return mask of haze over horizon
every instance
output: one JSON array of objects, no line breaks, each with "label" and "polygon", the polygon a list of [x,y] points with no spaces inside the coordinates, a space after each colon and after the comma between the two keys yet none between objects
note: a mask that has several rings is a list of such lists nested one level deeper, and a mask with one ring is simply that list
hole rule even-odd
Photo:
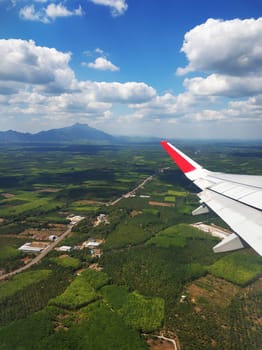
[{"label": "haze over horizon", "polygon": [[262,139],[262,2],[257,0],[225,1],[190,0],[186,2],[169,0],[164,3],[160,1],[111,0],[17,1],[0,0],[0,13],[2,25],[0,29],[0,130],[13,130],[32,133],[71,125],[77,122],[86,124],[113,135],[143,135],[169,138]]}]

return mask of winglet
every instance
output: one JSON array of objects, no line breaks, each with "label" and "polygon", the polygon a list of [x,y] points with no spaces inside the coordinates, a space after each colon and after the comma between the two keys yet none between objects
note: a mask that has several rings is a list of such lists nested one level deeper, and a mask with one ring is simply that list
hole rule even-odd
[{"label": "winglet", "polygon": [[173,145],[166,141],[160,141],[161,144],[166,151],[182,171],[184,174],[188,173],[197,169],[201,169],[202,167],[175,147]]}]

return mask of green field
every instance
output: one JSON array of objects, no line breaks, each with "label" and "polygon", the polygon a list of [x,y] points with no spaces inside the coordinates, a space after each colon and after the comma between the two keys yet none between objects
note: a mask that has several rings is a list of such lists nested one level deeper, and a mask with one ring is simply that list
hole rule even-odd
[{"label": "green field", "polygon": [[[91,254],[89,249],[72,249],[68,255],[53,250],[37,265],[26,272],[17,275],[8,281],[0,282],[0,349],[7,350],[69,349],[134,350],[144,350],[148,349],[143,333],[164,334],[171,337],[177,335],[182,350],[260,350],[262,342],[261,321],[262,296],[261,259],[251,249],[214,255],[212,248],[218,240],[194,228],[190,224],[198,221],[226,225],[213,212],[195,218],[190,212],[199,205],[195,187],[185,178],[158,144],[141,144],[104,146],[76,145],[28,145],[3,148],[0,154],[0,271],[7,272],[25,264],[23,258],[32,256],[19,252],[17,248],[24,243],[33,239],[27,232],[54,233],[58,230],[64,231],[68,214],[83,214],[86,218],[73,228],[72,233],[63,241],[63,245],[79,246],[90,238],[103,240],[100,258]],[[262,174],[261,145],[188,143],[177,145],[204,166],[215,171]],[[122,197],[150,175],[154,176],[130,198]],[[105,213],[110,223],[94,226],[97,215]],[[114,205],[110,205],[116,198],[122,198]],[[93,270],[102,267],[102,272]]]},{"label": "green field", "polygon": [[215,264],[210,267],[209,271],[216,276],[223,278],[229,281],[239,285],[246,285],[257,278],[257,277],[261,276],[262,272],[262,258],[252,254],[244,254],[241,252],[236,252],[224,257],[216,262]]},{"label": "green field", "polygon": [[107,284],[109,279],[107,275],[103,273],[98,273],[92,270],[88,270],[81,273],[81,275],[77,276],[74,280],[65,291],[65,292],[56,298],[50,301],[50,304],[53,305],[68,309],[77,309],[82,307],[94,301],[99,298],[97,291],[99,289],[104,285]]},{"label": "green field", "polygon": [[116,248],[121,248],[131,244],[137,244],[145,241],[151,236],[150,232],[142,228],[134,222],[135,221],[127,217],[126,221],[118,225],[117,226],[114,231],[110,234],[103,248],[107,250],[111,249]]},{"label": "green field", "polygon": [[129,294],[126,302],[123,306],[119,311],[126,323],[133,328],[140,330],[143,332],[151,332],[155,330],[160,327],[164,317],[164,300],[161,298],[147,298],[143,296],[137,292],[132,292],[134,293]]},{"label": "green field", "polygon": [[77,269],[81,266],[79,259],[68,256],[60,256],[62,257],[53,258],[49,259],[53,262],[66,268],[70,268]]},{"label": "green field", "polygon": [[19,291],[29,286],[47,278],[52,272],[53,271],[47,270],[39,270],[37,271],[32,271],[26,272],[16,275],[9,281],[2,282],[0,285],[0,303],[4,301],[6,299],[12,296]]},{"label": "green field", "polygon": [[[174,246],[175,247],[180,247],[182,248],[196,240],[206,240],[206,234],[195,228],[191,226],[183,224],[178,224],[180,225],[175,225],[167,228],[157,233],[158,234],[149,240],[148,240],[146,244],[156,245],[158,247],[166,247],[166,248]],[[213,239],[215,245],[216,240],[217,239]],[[209,239],[213,240],[210,236]]]},{"label": "green field", "polygon": [[6,245],[2,247],[0,247],[0,262],[7,259],[13,259],[22,255],[20,251],[18,251],[18,249],[11,246]]},{"label": "green field", "polygon": [[130,293],[126,287],[113,285],[109,285],[102,288],[101,292],[104,297],[109,304],[113,307],[129,326],[136,329],[141,330],[144,332],[150,332],[160,327],[163,321],[164,317],[164,300],[161,298],[156,298],[145,297],[136,291]]}]

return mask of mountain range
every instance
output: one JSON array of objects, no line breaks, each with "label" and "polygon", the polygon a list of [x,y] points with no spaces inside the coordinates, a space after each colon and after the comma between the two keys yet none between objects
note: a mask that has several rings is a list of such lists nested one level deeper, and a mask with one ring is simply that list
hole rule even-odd
[{"label": "mountain range", "polygon": [[47,131],[42,131],[35,134],[19,132],[11,130],[5,131],[0,131],[0,144],[21,143],[59,143],[63,142],[78,143],[86,142],[84,143],[103,143],[110,144],[116,142],[117,138],[111,135],[97,129],[84,124],[77,123],[71,126],[56,129],[52,129]]},{"label": "mountain range", "polygon": [[43,131],[34,134],[15,131],[13,130],[4,131],[0,131],[0,145],[18,144],[37,143],[49,144],[52,143],[72,143],[77,144],[81,143],[90,144],[99,144],[103,145],[111,144],[134,143],[145,143],[158,142],[161,140],[157,137],[141,136],[114,136],[97,129],[89,126],[86,124],[77,123],[71,126]]}]

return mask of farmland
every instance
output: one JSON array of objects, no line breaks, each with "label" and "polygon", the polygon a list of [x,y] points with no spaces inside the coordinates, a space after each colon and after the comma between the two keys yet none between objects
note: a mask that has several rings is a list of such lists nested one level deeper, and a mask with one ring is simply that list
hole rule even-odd
[{"label": "farmland", "polygon": [[[50,234],[60,235],[67,227],[69,214],[84,215],[85,219],[75,225],[63,244],[78,248],[67,252],[52,251],[37,265],[7,281],[0,282],[0,349],[106,349],[148,349],[146,338],[141,334],[174,334],[178,337],[181,349],[192,350],[225,349],[258,349],[262,342],[261,333],[261,259],[250,249],[232,253],[214,254],[212,248],[219,240],[189,225],[198,221],[225,225],[214,213],[194,218],[190,212],[198,206],[195,187],[185,179],[157,144],[135,144],[127,146],[53,145],[48,146],[36,145],[15,146],[4,149],[0,156],[0,271],[9,272],[22,265],[33,256],[16,250],[19,246],[34,239],[47,241]],[[197,151],[197,161],[212,170],[261,174],[262,163],[260,146],[219,144],[206,146],[201,144],[184,144],[185,151],[192,155]],[[102,241],[101,254],[96,255],[87,248],[80,248],[82,243],[89,239]],[[125,196],[151,175],[152,179],[129,196]],[[106,223],[94,224],[101,212],[108,218]]]}]

